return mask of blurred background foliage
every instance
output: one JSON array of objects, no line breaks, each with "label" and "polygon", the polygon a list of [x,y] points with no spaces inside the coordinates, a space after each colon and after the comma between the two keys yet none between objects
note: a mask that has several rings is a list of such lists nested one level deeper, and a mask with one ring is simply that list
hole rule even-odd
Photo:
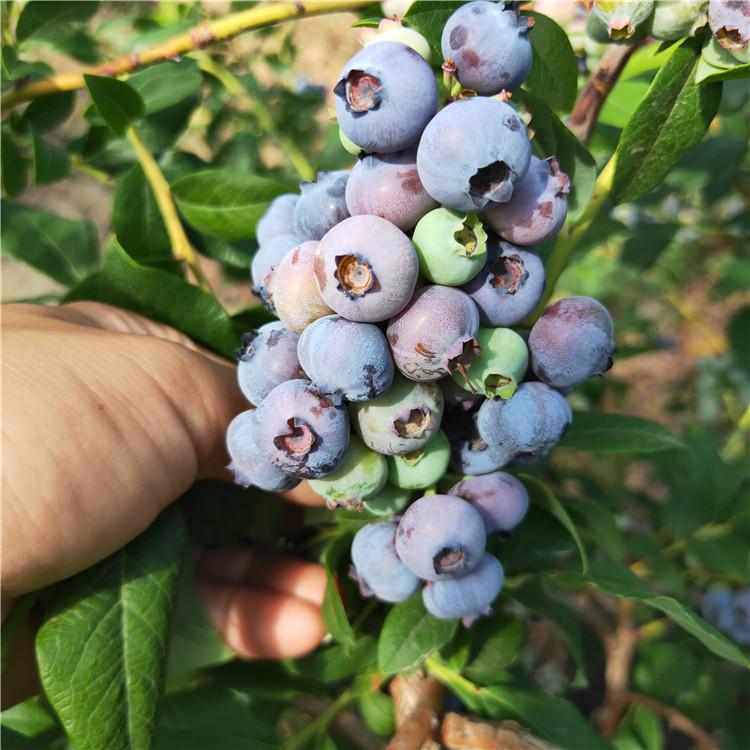
[{"label": "blurred background foliage", "polygon": [[[556,295],[586,294],[604,301],[616,321],[619,352],[614,370],[570,396],[574,409],[621,413],[656,420],[681,437],[688,449],[644,454],[608,453],[605,432],[596,454],[557,449],[546,464],[528,471],[544,478],[573,518],[587,548],[596,548],[598,558],[624,563],[654,590],[698,609],[704,592],[719,584],[734,589],[750,586],[750,168],[748,134],[750,87],[746,79],[724,81],[721,108],[702,142],[690,150],[656,190],[598,215],[559,281]],[[726,750],[746,750],[750,676],[744,668],[719,659],[666,617],[595,588],[548,591],[558,563],[575,557],[574,540],[559,524],[538,513],[502,550],[510,584],[504,611],[487,625],[487,637],[501,633],[488,656],[442,652],[439,658],[482,686],[502,679],[569,699],[595,723],[604,690],[608,642],[595,636],[629,623],[638,635],[626,665],[631,689],[658,702],[629,704],[612,738],[618,750],[678,750],[699,745],[665,720],[665,704],[713,734]],[[346,167],[352,159],[341,147],[332,111],[331,83],[366,31],[350,24],[378,13],[376,5],[360,12],[308,18],[255,31],[134,73],[127,80],[145,100],[138,131],[170,182],[208,166],[264,175],[290,190],[319,171]],[[97,267],[114,233],[130,259],[179,275],[157,206],[126,138],[112,135],[84,91],[50,95],[6,114],[2,130],[3,225],[2,300],[56,302]],[[242,665],[233,662],[211,635],[189,594],[190,574],[184,570],[168,673],[169,690],[155,742],[157,748],[276,747],[278,727],[292,747],[380,747],[393,730],[391,705],[375,661],[375,639],[384,619],[367,605],[352,613],[357,636],[354,648],[335,642],[298,663]],[[252,2],[160,2],[45,3],[45,13],[19,23],[25,4],[2,1],[2,82],[71,71],[158,43]],[[340,513],[334,531],[295,537],[277,503],[260,493],[253,505],[234,487],[214,485],[195,488],[183,503],[194,540],[215,544],[241,532],[258,541],[313,551],[331,539],[325,554],[338,561],[358,521]],[[248,265],[256,246],[252,239],[223,239],[187,228],[215,292],[240,328],[263,319],[249,292]],[[634,53],[607,100],[588,147],[600,168],[613,153],[622,130],[670,51],[651,41]],[[3,713],[2,738],[6,748],[70,748],[44,700],[34,700]],[[605,49],[586,37],[576,3],[536,3],[565,27],[578,56],[580,91]],[[339,700],[358,706],[329,728],[324,699]],[[480,712],[498,718],[509,713],[488,702]],[[503,621],[509,614],[522,623],[523,633]],[[295,740],[312,719],[319,727]],[[530,571],[544,574],[533,582],[523,578]]]}]

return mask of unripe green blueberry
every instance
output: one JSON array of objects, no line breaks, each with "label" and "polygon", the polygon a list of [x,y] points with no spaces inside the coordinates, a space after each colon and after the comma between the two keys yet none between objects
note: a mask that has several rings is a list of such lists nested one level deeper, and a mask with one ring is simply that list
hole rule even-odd
[{"label": "unripe green blueberry", "polygon": [[657,39],[669,41],[675,40],[690,36],[700,27],[707,23],[707,0],[656,0],[653,13],[650,22],[649,35]]},{"label": "unripe green blueberry", "polygon": [[329,508],[333,508],[341,506],[352,509],[361,508],[363,500],[378,493],[383,487],[387,479],[388,469],[385,457],[369,449],[356,436],[352,435],[347,450],[341,463],[333,472],[319,479],[310,480],[309,484],[316,493],[325,499]]},{"label": "unripe green blueberry", "polygon": [[469,383],[460,371],[453,374],[455,382],[466,390],[479,393],[489,398],[510,398],[523,378],[528,366],[528,349],[524,339],[510,328],[480,328],[476,337],[482,352],[469,363],[466,369]]},{"label": "unripe green blueberry", "polygon": [[384,487],[376,494],[363,500],[364,509],[373,515],[387,517],[396,515],[402,511],[409,501],[411,497],[411,491],[394,485],[390,483],[386,483]]},{"label": "unripe green blueberry", "polygon": [[418,255],[421,274],[434,283],[449,286],[458,286],[468,282],[482,269],[487,255],[487,235],[481,222],[474,214],[467,214],[441,207],[431,211],[421,218],[415,227],[412,240]]},{"label": "unripe green blueberry", "polygon": [[610,41],[621,42],[629,42],[636,37],[637,32],[645,29],[646,23],[650,17],[654,7],[654,0],[594,0],[592,12],[606,27],[608,35]]},{"label": "unripe green blueberry", "polygon": [[451,449],[448,439],[443,431],[439,430],[432,439],[424,448],[409,454],[392,456],[388,458],[390,482],[404,489],[421,489],[429,487],[442,478],[448,467]]}]

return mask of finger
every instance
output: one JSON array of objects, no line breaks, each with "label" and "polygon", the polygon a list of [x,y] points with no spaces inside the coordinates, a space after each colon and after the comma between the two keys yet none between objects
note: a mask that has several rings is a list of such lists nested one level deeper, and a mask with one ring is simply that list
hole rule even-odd
[{"label": "finger", "polygon": [[318,645],[325,635],[325,630],[319,609],[308,602],[280,592],[236,584],[213,581],[199,580],[197,584],[198,593],[213,623],[229,647],[242,658],[296,658],[308,653]]},{"label": "finger", "polygon": [[237,545],[204,550],[199,563],[199,578],[219,582],[265,588],[297,598],[318,607],[322,606],[326,585],[326,576],[322,566],[311,562],[293,558],[272,549],[256,545]]}]

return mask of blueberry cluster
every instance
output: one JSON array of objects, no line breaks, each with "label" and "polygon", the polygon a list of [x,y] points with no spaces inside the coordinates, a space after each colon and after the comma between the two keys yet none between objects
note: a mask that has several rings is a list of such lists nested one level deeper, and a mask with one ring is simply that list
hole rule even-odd
[{"label": "blueberry cluster", "polygon": [[612,318],[600,303],[587,297],[565,297],[547,308],[528,333],[513,330],[539,305],[545,286],[544,265],[531,246],[556,234],[566,219],[569,182],[555,158],[534,157],[524,121],[509,102],[508,92],[522,83],[531,68],[528,19],[502,5],[481,0],[461,6],[449,19],[442,34],[443,68],[452,84],[448,103],[438,111],[438,87],[433,70],[417,50],[428,46],[409,36],[389,36],[368,45],[344,65],[334,89],[341,140],[360,154],[353,170],[322,173],[298,195],[283,195],[272,202],[256,228],[260,247],[250,267],[254,291],[280,319],[246,335],[239,353],[238,378],[243,393],[255,407],[234,418],[226,437],[236,481],[271,491],[287,490],[303,479],[333,507],[359,508],[391,520],[408,504],[412,491],[434,487],[450,467],[467,478],[444,495],[429,494],[413,503],[401,518],[364,526],[351,548],[355,572],[363,590],[389,602],[402,601],[422,585],[426,608],[438,617],[469,619],[486,611],[502,587],[503,567],[484,550],[487,533],[510,531],[524,516],[529,499],[518,481],[499,470],[511,462],[547,455],[571,423],[572,413],[563,393],[611,366],[614,347]]},{"label": "blueberry cluster", "polygon": [[702,611],[705,618],[719,629],[725,632],[739,644],[746,646],[750,645],[750,587],[733,593],[725,587],[716,587],[706,593],[702,601]]}]

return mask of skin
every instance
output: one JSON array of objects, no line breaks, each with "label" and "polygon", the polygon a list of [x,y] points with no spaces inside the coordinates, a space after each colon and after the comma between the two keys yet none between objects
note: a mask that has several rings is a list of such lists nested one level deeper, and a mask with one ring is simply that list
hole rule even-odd
[{"label": "skin", "polygon": [[[2,567],[3,615],[11,611],[16,597],[73,575],[109,555],[146,529],[158,514],[201,477],[227,478],[224,432],[231,418],[245,408],[231,363],[204,352],[175,330],[127,312],[100,303],[82,302],[54,308],[11,304],[3,307],[3,484]],[[244,545],[203,552],[196,585],[207,610],[226,642],[244,658],[297,657],[315,648],[325,633],[320,613],[326,580],[321,566]],[[32,674],[30,640],[20,637],[9,668],[3,673],[5,702],[22,700],[24,676]],[[287,496],[311,503],[309,490],[298,488]]]}]

